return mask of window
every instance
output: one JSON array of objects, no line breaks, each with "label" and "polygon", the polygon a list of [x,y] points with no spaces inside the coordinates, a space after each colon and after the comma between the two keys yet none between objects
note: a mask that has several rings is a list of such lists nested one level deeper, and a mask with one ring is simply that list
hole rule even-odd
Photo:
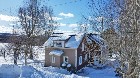
[{"label": "window", "polygon": [[64,63],[68,63],[68,56],[63,56],[63,61]]},{"label": "window", "polygon": [[87,53],[85,56],[85,62],[87,59]]},{"label": "window", "polygon": [[84,51],[84,43],[82,43],[82,51]]},{"label": "window", "polygon": [[94,65],[99,65],[99,57],[98,56],[94,56]]},{"label": "window", "polygon": [[54,47],[64,47],[64,41],[54,41]]},{"label": "window", "polygon": [[82,63],[82,56],[80,56],[79,59],[79,65],[83,64]]},{"label": "window", "polygon": [[53,55],[51,58],[52,63],[55,63],[55,57]]},{"label": "window", "polygon": [[62,47],[62,43],[60,42],[56,42],[56,46],[58,47]]}]

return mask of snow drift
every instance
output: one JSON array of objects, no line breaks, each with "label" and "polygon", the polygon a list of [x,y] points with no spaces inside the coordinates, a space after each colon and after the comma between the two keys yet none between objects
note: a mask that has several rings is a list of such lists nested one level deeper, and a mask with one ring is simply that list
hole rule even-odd
[{"label": "snow drift", "polygon": [[69,74],[66,70],[62,69],[60,69],[53,67],[44,67],[40,68],[39,66],[39,68],[35,68],[32,66],[22,66],[12,65],[4,64],[0,66],[0,78],[84,78],[74,74],[69,75]]}]

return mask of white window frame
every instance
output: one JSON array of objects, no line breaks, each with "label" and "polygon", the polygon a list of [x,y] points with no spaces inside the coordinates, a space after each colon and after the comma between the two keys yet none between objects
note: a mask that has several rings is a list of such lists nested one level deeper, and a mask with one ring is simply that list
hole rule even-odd
[{"label": "white window frame", "polygon": [[[64,47],[64,41],[54,41],[54,47]],[[61,45],[58,45],[59,44]]]},{"label": "white window frame", "polygon": [[[55,47],[62,47],[62,42],[58,41],[55,41]],[[61,45],[58,45],[59,44]]]},{"label": "white window frame", "polygon": [[[67,57],[69,56],[63,56],[63,62],[65,63],[68,63],[69,58]],[[67,62],[65,60],[65,58],[67,58]]]},{"label": "white window frame", "polygon": [[54,63],[55,63],[55,56],[51,56],[51,62]]},{"label": "white window frame", "polygon": [[82,45],[82,51],[84,51],[85,46],[83,42]]},{"label": "white window frame", "polygon": [[87,59],[88,55],[86,53],[85,58],[85,62]]},{"label": "white window frame", "polygon": [[82,56],[80,56],[79,59],[79,65],[83,64],[82,63]]}]

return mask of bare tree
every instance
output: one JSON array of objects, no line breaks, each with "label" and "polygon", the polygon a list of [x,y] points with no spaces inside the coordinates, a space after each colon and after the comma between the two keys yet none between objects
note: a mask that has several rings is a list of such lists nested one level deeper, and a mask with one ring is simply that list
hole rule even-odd
[{"label": "bare tree", "polygon": [[25,6],[19,8],[19,10],[18,14],[21,25],[21,26],[25,40],[24,38],[24,44],[23,42],[25,49],[24,51],[25,55],[25,64],[27,64],[27,60],[26,60],[28,56],[28,54],[30,54],[30,58],[33,59],[33,54],[32,49],[34,44],[35,46],[35,38],[40,35],[50,36],[48,35],[52,34],[53,30],[57,29],[56,28],[57,23],[52,19],[53,15],[53,10],[50,8],[44,5],[39,4],[42,3],[37,0],[27,0],[27,3],[26,1]]},{"label": "bare tree", "polygon": [[119,38],[118,40],[119,36],[118,31],[117,31],[119,26],[118,24],[119,14],[121,10],[119,10],[119,6],[117,6],[117,3],[116,5],[115,0],[91,0],[87,3],[89,4],[89,9],[92,11],[89,13],[89,17],[87,18],[85,18],[90,26],[90,27],[92,31],[92,33],[96,33],[100,34],[103,39],[105,39],[106,42],[107,40],[108,50],[108,52],[109,50],[112,54],[113,52],[118,50],[119,49],[115,47],[119,46],[119,41],[118,43]]},{"label": "bare tree", "polygon": [[114,28],[109,28],[105,30],[101,33],[101,37],[106,40],[108,47],[109,55],[111,58],[113,53],[114,55],[116,53],[117,55],[116,51],[117,53],[120,45],[120,39],[119,41],[120,35],[119,36],[118,32],[116,32]]},{"label": "bare tree", "polygon": [[7,51],[5,46],[8,46],[6,44],[2,43],[1,44],[0,48],[1,46],[0,51],[0,55],[2,55],[5,59]]},{"label": "bare tree", "polygon": [[84,22],[86,22],[85,26],[83,28],[82,24],[80,25],[81,29],[85,30],[89,32],[90,29],[90,33],[96,33],[101,35],[108,43],[109,48],[107,48],[111,50],[109,51],[116,51],[115,45],[113,42],[115,41],[115,43],[117,42],[117,45],[116,46],[120,46],[118,44],[119,44],[117,39],[115,39],[120,37],[118,37],[119,35],[116,30],[118,29],[118,24],[119,12],[122,10],[119,10],[119,8],[115,2],[115,0],[107,0],[109,1],[103,0],[91,0],[88,2],[90,11],[89,16],[89,17],[82,16],[86,19],[85,20]]},{"label": "bare tree", "polygon": [[87,19],[93,31],[95,31],[99,33],[102,33],[105,29],[117,27],[117,22],[116,24],[118,17],[118,12],[121,11],[117,9],[120,7],[117,7],[114,1],[115,0],[91,0],[88,2],[90,11],[89,16]]},{"label": "bare tree", "polygon": [[[139,56],[140,52],[139,51],[140,45],[139,47],[140,33],[140,21],[139,23],[140,19],[140,1],[138,0],[124,0],[122,1],[116,1],[116,2],[121,9],[119,21],[120,27],[120,31],[121,35],[120,40],[120,54],[119,54],[121,58],[120,63],[121,66],[120,67],[121,70],[120,70],[123,75],[123,78],[139,78],[139,58],[140,60]],[[126,70],[123,69],[127,68],[126,69]],[[122,4],[123,2],[123,6]]]},{"label": "bare tree", "polygon": [[[139,56],[140,52],[139,53],[140,44],[139,40],[140,40],[140,5],[140,1],[138,0],[107,0],[109,1],[101,0],[99,1],[100,3],[100,1],[106,4],[106,3],[108,4],[106,9],[103,8],[105,7],[99,7],[102,6],[103,5],[98,5],[99,3],[95,0],[91,0],[91,2],[90,6],[93,11],[91,12],[94,16],[91,20],[91,24],[95,27],[93,28],[98,30],[98,27],[96,26],[100,26],[102,29],[103,31],[103,27],[101,26],[104,26],[104,28],[108,28],[109,25],[109,28],[114,28],[119,36],[118,36],[118,43],[112,43],[113,42],[113,40],[117,39],[117,38],[113,38],[108,35],[110,34],[105,34],[107,31],[102,32],[105,33],[102,35],[107,35],[103,37],[108,37],[107,40],[109,45],[112,45],[109,47],[114,47],[114,49],[117,53],[118,52],[120,58],[119,60],[120,62],[119,73],[121,73],[123,78],[138,78],[139,76],[139,58],[140,60]],[[102,21],[101,25],[93,21],[96,17],[100,17],[102,15],[103,18],[104,16],[104,22]],[[111,32],[112,36],[114,32]],[[114,45],[109,44],[111,43],[113,44]],[[109,29],[108,33],[110,31]],[[96,2],[97,4],[94,3]],[[117,21],[116,23],[114,22]],[[99,6],[97,7],[95,6]],[[95,9],[97,8],[97,10]],[[106,2],[103,2],[104,1]],[[107,20],[108,19],[110,20]]]},{"label": "bare tree", "polygon": [[12,52],[9,53],[12,53],[13,51],[14,60],[14,64],[17,65],[17,61],[20,53],[21,55],[22,51],[22,39],[23,39],[20,35],[14,34],[10,37],[10,39],[11,43],[9,43],[9,47],[10,45],[11,47]]}]

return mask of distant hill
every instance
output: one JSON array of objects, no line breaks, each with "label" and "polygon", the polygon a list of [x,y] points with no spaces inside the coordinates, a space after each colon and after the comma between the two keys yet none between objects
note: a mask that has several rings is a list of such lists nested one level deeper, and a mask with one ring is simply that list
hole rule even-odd
[{"label": "distant hill", "polygon": [[[21,35],[8,33],[0,33],[0,43],[11,43],[11,41],[12,43],[11,38],[15,36],[16,37],[19,39],[26,40],[25,38],[27,37],[25,35]],[[33,38],[35,38],[33,46],[34,45],[39,45],[40,46],[44,44],[47,39],[48,38],[42,35],[38,36]]]},{"label": "distant hill", "polygon": [[0,33],[0,42],[3,43],[10,43],[9,38],[15,34],[7,33]]}]

